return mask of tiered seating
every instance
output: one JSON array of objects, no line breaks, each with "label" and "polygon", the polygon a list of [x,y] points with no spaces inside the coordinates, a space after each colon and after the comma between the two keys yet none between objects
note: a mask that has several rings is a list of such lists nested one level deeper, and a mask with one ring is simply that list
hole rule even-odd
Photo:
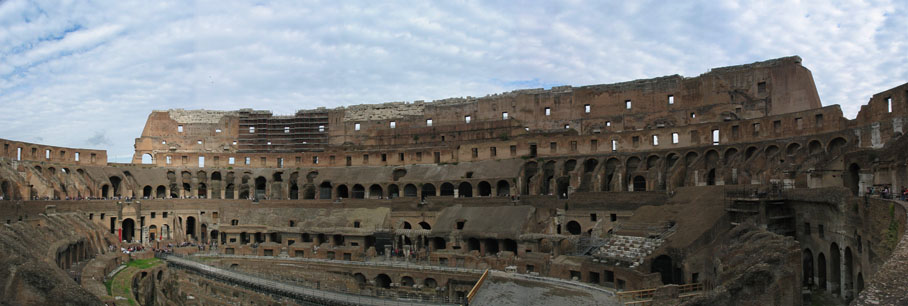
[{"label": "tiered seating", "polygon": [[664,242],[664,239],[621,235],[610,235],[607,239],[606,243],[595,252],[593,256],[602,260],[610,260],[627,263],[633,268],[643,263],[644,258],[650,254]]}]

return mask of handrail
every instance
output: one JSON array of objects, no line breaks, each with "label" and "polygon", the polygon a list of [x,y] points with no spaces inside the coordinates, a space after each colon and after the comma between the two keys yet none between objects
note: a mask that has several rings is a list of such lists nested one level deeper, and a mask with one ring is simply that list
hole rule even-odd
[{"label": "handrail", "polygon": [[489,274],[490,270],[486,269],[485,271],[470,291],[467,296],[467,304],[472,303],[473,299],[484,282],[487,278]]}]

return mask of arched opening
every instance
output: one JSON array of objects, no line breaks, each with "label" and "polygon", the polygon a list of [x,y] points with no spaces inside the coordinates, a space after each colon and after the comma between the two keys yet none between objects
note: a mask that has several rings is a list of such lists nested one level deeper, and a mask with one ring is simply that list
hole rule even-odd
[{"label": "arched opening", "polygon": [[859,272],[857,275],[856,287],[856,291],[854,295],[855,296],[857,296],[864,288],[864,280],[862,275],[863,274]]},{"label": "arched opening", "polygon": [[260,176],[255,179],[255,186],[254,184],[255,191],[254,195],[255,199],[261,199],[265,198],[266,194],[266,185],[267,181],[266,180],[263,176]]},{"label": "arched opening", "polygon": [[479,192],[479,196],[482,197],[486,197],[491,196],[492,193],[491,184],[485,181],[481,181],[478,185]]},{"label": "arched opening", "polygon": [[802,262],[803,273],[802,286],[809,288],[813,286],[814,274],[813,261],[813,257],[811,249],[806,249],[803,251]]},{"label": "arched opening", "polygon": [[108,198],[110,197],[109,190],[109,186],[105,184],[105,185],[102,186],[101,191],[101,196],[104,198]]},{"label": "arched opening", "polygon": [[707,185],[711,186],[716,184],[716,169],[710,169],[707,176]]},{"label": "arched opening", "polygon": [[[236,189],[234,184],[228,184],[225,189],[225,199],[234,199],[235,192],[235,188]],[[242,196],[239,198],[243,198]]]},{"label": "arched opening", "polygon": [[635,176],[633,180],[633,191],[646,191],[646,179],[642,176]]},{"label": "arched opening", "polygon": [[3,182],[0,182],[0,197],[1,195],[4,200],[12,200],[12,196],[10,193],[10,186],[9,182],[5,181],[1,181]]},{"label": "arched opening", "polygon": [[148,230],[149,240],[154,241],[155,241],[159,240],[157,228],[155,225],[151,225]]},{"label": "arched opening", "polygon": [[400,283],[401,287],[410,287],[414,286],[415,282],[413,278],[409,276],[405,276],[401,278],[401,282]]},{"label": "arched opening", "polygon": [[405,221],[401,224],[402,229],[412,229],[412,225],[409,222]]},{"label": "arched opening", "polygon": [[370,186],[369,191],[369,198],[372,199],[380,199],[384,197],[383,192],[383,190],[381,186],[377,184],[374,184]]},{"label": "arched opening", "polygon": [[294,200],[299,199],[299,186],[296,184],[291,183],[289,194],[289,199]]},{"label": "arched opening", "polygon": [[352,189],[352,197],[356,199],[364,199],[365,197],[365,189],[362,185],[358,184],[355,184]]},{"label": "arched opening", "polygon": [[444,238],[440,237],[436,237],[432,238],[431,243],[432,251],[437,250],[446,249],[446,242]]},{"label": "arched opening", "polygon": [[397,198],[400,197],[400,191],[398,186],[394,184],[392,184],[388,186],[388,198],[391,199]]},{"label": "arched opening", "polygon": [[208,229],[207,224],[203,223],[202,223],[200,227],[200,233],[201,239],[199,240],[203,243],[207,243],[208,237],[207,239]]},{"label": "arched opening", "polygon": [[344,244],[344,236],[339,234],[335,234],[337,235],[333,235],[333,241],[335,246],[343,246]]},{"label": "arched opening", "polygon": [[167,198],[166,197],[166,187],[162,185],[161,185],[156,188],[155,197],[161,199]]},{"label": "arched opening", "polygon": [[748,147],[745,152],[745,160],[748,160],[754,156],[758,149],[757,147],[751,146],[752,147]]},{"label": "arched opening", "polygon": [[847,143],[847,142],[844,138],[838,137],[834,139],[830,141],[830,142],[827,146],[827,152],[831,154],[837,154],[842,153],[842,151]]},{"label": "arched opening", "polygon": [[660,255],[653,260],[651,267],[651,273],[659,273],[662,281],[664,285],[673,284],[681,284],[680,280],[676,280],[674,277],[675,271],[672,261],[671,257],[664,255]]},{"label": "arched opening", "polygon": [[480,241],[476,238],[469,238],[467,241],[468,252],[469,251],[480,251]]},{"label": "arched opening", "polygon": [[577,221],[572,220],[567,223],[566,226],[567,231],[572,235],[580,235],[582,231],[582,229],[580,225]]},{"label": "arched opening", "polygon": [[517,254],[517,250],[518,246],[516,241],[511,239],[505,239],[502,244],[503,244],[503,250]]},{"label": "arched opening", "polygon": [[484,238],[483,243],[485,247],[485,254],[483,255],[494,255],[498,253],[499,253],[499,248],[498,241],[495,239],[485,239]]},{"label": "arched opening", "polygon": [[[303,199],[309,200],[314,199],[315,199],[316,196],[315,187],[311,185],[307,185],[304,189],[303,194]],[[330,188],[328,189],[329,193],[329,199],[330,197]]]},{"label": "arched opening", "polygon": [[809,142],[808,146],[809,154],[811,155],[815,155],[823,153],[823,149],[822,145],[819,141],[815,140],[813,140]]},{"label": "arched opening", "polygon": [[218,230],[212,230],[210,233],[209,239],[211,239],[214,243],[215,241],[216,243],[220,236],[220,234]]},{"label": "arched opening", "polygon": [[198,198],[202,199],[207,198],[207,185],[204,183],[199,183],[198,190],[197,192]]},{"label": "arched opening", "polygon": [[792,143],[787,146],[786,153],[788,156],[794,155],[800,150],[801,146],[799,143]]},{"label": "arched opening", "polygon": [[353,277],[354,277],[354,281],[356,285],[357,285],[359,289],[364,289],[364,288],[366,284],[366,278],[363,274],[359,273],[355,273]]},{"label": "arched opening", "polygon": [[463,182],[459,184],[458,189],[458,196],[461,197],[472,197],[472,185],[467,182]]},{"label": "arched opening", "polygon": [[418,223],[422,229],[427,230],[431,230],[431,225],[424,221],[422,221]]},{"label": "arched opening", "polygon": [[194,217],[190,216],[186,218],[186,223],[185,232],[188,239],[196,239],[196,233],[195,229],[196,221]]},{"label": "arched opening", "polygon": [[446,182],[441,185],[440,196],[454,196],[454,185]]},{"label": "arched opening", "polygon": [[338,198],[349,198],[349,196],[348,187],[345,185],[339,185],[336,192]]},{"label": "arched opening", "polygon": [[818,287],[822,290],[827,290],[827,277],[826,273],[827,269],[825,255],[821,251],[817,257],[817,266],[816,264],[817,272],[817,283]]},{"label": "arched opening", "polygon": [[404,188],[404,196],[407,197],[417,197],[418,195],[418,190],[416,186],[412,184],[406,184]]},{"label": "arched opening", "polygon": [[829,268],[829,272],[830,291],[837,295],[840,290],[841,286],[841,255],[839,246],[834,242],[830,244],[829,257],[830,264]]},{"label": "arched opening", "polygon": [[424,281],[424,287],[431,289],[435,289],[439,287],[438,286],[437,281],[433,278],[426,278]]},{"label": "arched opening", "polygon": [[391,279],[388,275],[384,274],[379,274],[375,279],[375,285],[379,288],[383,288],[387,289],[390,288],[391,283]]},{"label": "arched opening", "polygon": [[111,185],[112,196],[117,197],[121,195],[120,186],[120,184],[122,180],[121,178],[116,176],[113,176],[109,178]]},{"label": "arched opening", "polygon": [[523,185],[518,187],[522,188],[518,192],[524,195],[529,195],[532,190],[532,179],[537,173],[538,169],[538,164],[535,162],[529,162],[524,165],[523,170],[524,174],[523,179]]},{"label": "arched opening", "polygon": [[332,195],[332,186],[330,182],[326,181],[322,182],[319,186],[319,199],[331,199]]},{"label": "arched opening", "polygon": [[152,196],[152,192],[153,190],[151,186],[146,185],[143,189],[143,198],[151,198]]},{"label": "arched opening", "polygon": [[559,177],[556,181],[556,189],[558,198],[563,199],[567,199],[569,195],[569,184],[570,180],[569,177]]},{"label": "arched opening", "polygon": [[592,173],[595,169],[598,164],[598,160],[596,159],[587,159],[584,163],[584,172],[587,173]]},{"label": "arched opening", "polygon": [[123,241],[132,242],[135,234],[135,221],[131,218],[127,218],[122,221],[121,226],[121,234]]},{"label": "arched opening", "polygon": [[846,247],[844,252],[845,284],[845,292],[849,295],[846,297],[850,300],[855,296],[853,292],[854,288],[854,270],[853,255],[850,247]]},{"label": "arched opening", "polygon": [[860,191],[859,186],[861,169],[857,164],[853,163],[849,166],[847,175],[845,177],[845,186],[850,189],[855,196],[859,195]]},{"label": "arched opening", "polygon": [[436,196],[436,189],[434,185],[432,184],[427,183],[422,186],[421,198],[422,197],[423,198]]},{"label": "arched opening", "polygon": [[510,187],[508,182],[504,180],[499,180],[501,181],[498,181],[496,189],[497,189],[497,195],[502,197],[506,197],[509,196],[510,191]]},{"label": "arched opening", "polygon": [[150,153],[146,153],[142,155],[142,164],[153,164],[153,157]]}]

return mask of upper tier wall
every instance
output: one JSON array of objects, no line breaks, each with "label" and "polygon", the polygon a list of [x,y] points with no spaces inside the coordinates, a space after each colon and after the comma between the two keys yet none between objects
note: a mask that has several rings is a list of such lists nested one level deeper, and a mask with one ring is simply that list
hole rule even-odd
[{"label": "upper tier wall", "polygon": [[[136,140],[135,164],[140,162],[143,154],[157,155],[162,152],[195,153],[264,153],[322,151],[341,145],[372,146],[378,145],[423,146],[427,139],[446,138],[439,142],[456,142],[507,137],[512,137],[524,131],[542,132],[570,130],[583,135],[689,125],[740,119],[751,119],[821,108],[811,72],[802,66],[800,57],[788,57],[746,65],[718,68],[696,77],[686,78],[677,75],[622,83],[579,87],[562,86],[546,90],[539,89],[521,90],[478,98],[457,98],[426,102],[357,105],[343,108],[302,111],[292,116],[274,116],[268,111],[241,110],[237,112],[195,111],[176,110],[155,112],[150,115],[142,136]],[[188,120],[201,117],[207,120]]]},{"label": "upper tier wall", "polygon": [[2,146],[0,153],[0,157],[12,160],[21,160],[39,162],[50,162],[63,164],[103,166],[107,164],[107,152],[104,150],[97,150],[51,146],[10,140],[0,139]]}]

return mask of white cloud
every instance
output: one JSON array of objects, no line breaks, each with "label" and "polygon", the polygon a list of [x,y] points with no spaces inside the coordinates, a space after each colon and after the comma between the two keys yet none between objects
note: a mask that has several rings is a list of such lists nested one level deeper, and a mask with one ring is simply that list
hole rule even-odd
[{"label": "white cloud", "polygon": [[[218,109],[257,108],[287,114],[299,109],[392,101],[428,100],[468,95],[479,96],[525,87],[599,84],[676,74],[695,76],[712,68],[798,54],[812,71],[824,104],[840,104],[850,118],[872,94],[908,82],[908,10],[896,1],[870,3],[845,1],[834,5],[821,1],[777,2],[727,1],[721,3],[632,1],[626,2],[573,1],[564,3],[509,2],[500,4],[431,2],[402,5],[368,2],[288,1],[260,4],[200,0],[188,2],[79,1],[54,3],[11,0],[0,4],[0,108],[16,110],[0,112],[0,136],[30,141],[41,138],[48,144],[107,149],[110,156],[128,156],[150,110],[176,107]],[[109,141],[88,142],[97,132]]]}]

